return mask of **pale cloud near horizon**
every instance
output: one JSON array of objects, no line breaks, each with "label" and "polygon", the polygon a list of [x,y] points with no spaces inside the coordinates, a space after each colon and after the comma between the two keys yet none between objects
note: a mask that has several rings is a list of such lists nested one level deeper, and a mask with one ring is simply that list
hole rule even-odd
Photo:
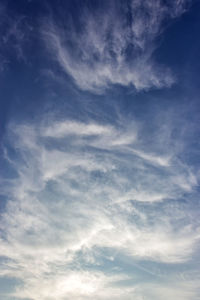
[{"label": "pale cloud near horizon", "polygon": [[47,47],[50,52],[64,72],[71,76],[77,86],[82,90],[90,91],[94,93],[101,94],[112,85],[132,86],[137,90],[147,90],[150,88],[159,88],[171,86],[175,80],[175,76],[167,67],[157,63],[153,57],[153,53],[156,47],[156,39],[161,35],[163,28],[163,22],[169,19],[178,17],[185,12],[188,1],[170,1],[165,3],[159,0],[150,1],[134,0],[128,4],[114,1],[106,4],[104,9],[97,9],[91,13],[87,7],[83,7],[79,22],[82,29],[78,31],[74,23],[67,18],[66,24],[59,25],[54,22],[53,18],[45,19],[42,30],[42,33]]},{"label": "pale cloud near horizon", "polygon": [[[179,162],[175,152],[166,149],[161,153],[149,153],[142,148],[139,140],[140,130],[136,123],[126,125],[100,124],[91,120],[86,123],[74,120],[64,120],[38,124],[14,124],[9,128],[10,146],[14,149],[16,158],[5,147],[5,157],[17,175],[7,180],[2,190],[9,199],[5,211],[2,215],[1,228],[3,234],[0,245],[0,254],[2,258],[0,275],[20,279],[21,283],[12,295],[22,299],[98,299],[130,299],[134,294],[134,299],[148,299],[149,288],[143,283],[137,284],[132,276],[120,271],[99,268],[106,261],[119,261],[126,257],[130,262],[149,261],[164,264],[179,264],[187,262],[195,252],[200,233],[198,225],[195,221],[187,218],[187,211],[175,201],[186,193],[191,193],[197,184],[197,179],[189,167]],[[189,299],[189,288],[176,287],[179,299]],[[152,290],[152,299],[160,299],[158,294]],[[167,300],[170,293],[170,287],[165,287]],[[132,283],[123,285],[127,281]],[[162,283],[158,289],[162,290]],[[163,162],[163,157],[168,159]],[[120,142],[116,143],[117,137]]]}]

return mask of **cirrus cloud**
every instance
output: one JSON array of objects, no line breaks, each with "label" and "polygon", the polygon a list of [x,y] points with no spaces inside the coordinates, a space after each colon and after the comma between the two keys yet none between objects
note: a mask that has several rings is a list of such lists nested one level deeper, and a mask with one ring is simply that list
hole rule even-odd
[{"label": "cirrus cloud", "polygon": [[[131,262],[147,261],[162,264],[181,264],[190,260],[198,244],[199,236],[198,224],[186,218],[187,212],[177,200],[187,192],[192,192],[197,183],[195,176],[187,166],[181,164],[172,152],[167,164],[160,163],[158,152],[151,154],[140,149],[141,143],[137,137],[139,130],[136,123],[121,127],[108,124],[103,125],[92,121],[86,123],[73,120],[64,120],[45,124],[20,124],[10,127],[9,134],[12,139],[11,145],[15,152],[14,156],[5,148],[5,157],[16,173],[15,178],[8,178],[2,191],[9,199],[1,221],[2,236],[0,245],[1,263],[1,275],[22,280],[12,295],[20,299],[75,299],[128,299],[133,294],[136,300],[145,299],[145,294],[134,280],[134,276],[126,274],[123,270],[114,268],[122,261],[127,259]],[[113,268],[106,268],[106,261],[110,263],[115,262]],[[178,288],[177,294],[182,294]],[[123,134],[127,138],[122,140]],[[131,284],[124,284],[125,280]],[[115,142],[118,137],[120,142]],[[187,186],[183,183],[187,181]]]},{"label": "cirrus cloud", "polygon": [[133,0],[131,1],[109,1],[109,3],[102,2],[101,7],[91,11],[85,4],[81,8],[81,12],[78,16],[78,21],[74,22],[70,16],[62,22],[56,24],[53,19],[46,19],[43,26],[43,34],[46,45],[63,71],[69,75],[80,89],[100,94],[112,85],[132,86],[137,90],[166,87],[171,86],[175,80],[174,76],[168,68],[157,63],[153,57],[153,53],[156,47],[156,40],[162,32],[164,21],[178,17],[185,12],[188,1],[162,1],[158,0],[154,1],[150,1]]}]

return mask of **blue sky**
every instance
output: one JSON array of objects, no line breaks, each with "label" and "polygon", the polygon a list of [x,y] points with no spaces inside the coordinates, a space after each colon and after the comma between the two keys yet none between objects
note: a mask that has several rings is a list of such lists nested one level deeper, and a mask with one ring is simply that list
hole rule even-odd
[{"label": "blue sky", "polygon": [[200,171],[199,142],[200,84],[199,80],[200,58],[200,2],[190,0],[150,0],[102,1],[98,0],[14,1],[1,1],[0,8],[0,234],[0,299],[11,300],[88,300],[92,299],[103,300],[198,300],[200,291],[199,254],[200,247],[199,188]]}]

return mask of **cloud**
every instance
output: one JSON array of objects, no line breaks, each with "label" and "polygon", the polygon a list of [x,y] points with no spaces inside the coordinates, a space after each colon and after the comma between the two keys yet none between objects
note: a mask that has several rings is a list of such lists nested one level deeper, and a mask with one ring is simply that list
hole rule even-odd
[{"label": "cloud", "polygon": [[[124,259],[133,262],[148,261],[163,264],[178,264],[187,262],[195,252],[199,238],[199,228],[195,220],[187,217],[190,206],[184,208],[178,200],[186,193],[191,193],[197,183],[195,176],[187,165],[180,163],[177,157],[167,149],[162,155],[158,151],[150,154],[143,149],[141,139],[139,141],[140,130],[137,124],[100,124],[91,120],[87,122],[72,120],[64,120],[38,124],[13,124],[9,129],[10,144],[7,150],[5,158],[17,175],[12,178],[8,178],[2,191],[9,199],[5,210],[2,214],[0,226],[1,230],[0,254],[2,258],[0,275],[20,279],[21,283],[11,296],[21,299],[110,299],[130,299],[130,295],[134,295],[134,299],[145,299],[145,295],[142,291],[142,283],[138,284],[134,281],[135,275],[129,277],[124,270],[108,268],[105,261],[115,262],[115,267]],[[170,163],[160,163],[166,155],[170,155]],[[181,293],[179,287],[177,293]],[[13,152],[9,151],[12,146]]]},{"label": "cloud", "polygon": [[60,17],[60,24],[54,22],[53,18],[45,20],[42,31],[45,42],[50,52],[55,57],[58,64],[64,72],[71,76],[78,87],[83,90],[87,90],[94,93],[101,94],[109,87],[116,84],[124,86],[132,86],[137,90],[156,88],[168,87],[172,85],[175,79],[170,70],[166,67],[158,64],[154,61],[153,54],[156,44],[156,38],[162,33],[164,21],[177,17],[185,12],[188,1],[150,1],[134,0],[132,1],[116,1],[102,2],[101,8],[98,7],[92,11],[85,5],[81,8],[81,12],[76,21],[72,21],[72,16],[68,16],[64,21]]},{"label": "cloud", "polygon": [[[61,272],[55,276],[53,274],[49,274],[46,278],[29,278],[27,284],[22,291],[17,291],[15,295],[20,299],[24,299],[25,297],[29,299],[71,299],[72,297],[75,299],[91,299],[94,297],[97,299],[111,299],[108,297],[116,297],[116,299],[120,299],[120,297],[124,297],[129,292],[135,290],[132,288],[126,288],[122,291],[117,287],[117,283],[128,278],[114,275],[108,276],[104,275],[102,272],[86,271],[72,271],[68,270],[68,272]],[[116,285],[114,288],[108,285],[115,283]],[[37,288],[38,284],[41,285],[41,289]]]},{"label": "cloud", "polygon": [[80,122],[68,121],[66,122],[60,122],[56,124],[55,125],[54,123],[52,127],[47,127],[43,134],[46,136],[54,137],[55,138],[64,137],[68,135],[78,135],[83,136],[81,135],[87,136],[92,135],[96,135],[98,136],[104,134],[111,134],[112,132],[112,128],[107,126],[107,127],[92,123],[93,124],[85,124]]}]

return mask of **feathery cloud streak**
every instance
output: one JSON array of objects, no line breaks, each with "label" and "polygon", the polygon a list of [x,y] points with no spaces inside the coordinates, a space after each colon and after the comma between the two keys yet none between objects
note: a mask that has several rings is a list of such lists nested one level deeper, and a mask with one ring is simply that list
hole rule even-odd
[{"label": "feathery cloud streak", "polygon": [[131,1],[116,1],[102,2],[100,7],[91,10],[85,6],[81,7],[81,11],[76,22],[70,17],[65,19],[61,24],[55,23],[53,18],[45,20],[43,28],[43,35],[47,46],[50,51],[55,57],[62,70],[72,77],[77,86],[81,89],[101,94],[111,85],[116,84],[124,86],[132,86],[137,90],[153,88],[169,87],[173,83],[175,79],[171,72],[167,67],[157,64],[153,57],[153,53],[156,46],[156,40],[162,32],[164,23],[170,18],[174,18],[178,17],[185,12],[188,1],[163,1],[157,0],[151,1],[133,0]]}]

